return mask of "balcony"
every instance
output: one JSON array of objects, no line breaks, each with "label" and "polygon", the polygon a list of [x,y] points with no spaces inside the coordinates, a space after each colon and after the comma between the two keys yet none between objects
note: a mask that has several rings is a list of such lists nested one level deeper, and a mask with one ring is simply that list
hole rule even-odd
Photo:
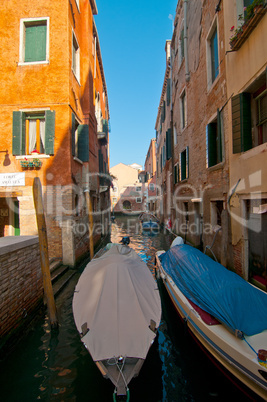
[{"label": "balcony", "polygon": [[108,142],[108,130],[109,132],[108,125],[108,120],[104,119],[103,118],[99,126],[98,127],[97,136],[98,140],[105,144]]},{"label": "balcony", "polygon": [[260,5],[254,8],[253,12],[251,13],[251,17],[246,20],[243,25],[242,25],[236,30],[235,34],[231,37],[230,42],[230,46],[232,51],[237,51],[243,44],[247,39],[251,33],[253,31],[265,14],[267,10],[266,4],[264,5]]}]

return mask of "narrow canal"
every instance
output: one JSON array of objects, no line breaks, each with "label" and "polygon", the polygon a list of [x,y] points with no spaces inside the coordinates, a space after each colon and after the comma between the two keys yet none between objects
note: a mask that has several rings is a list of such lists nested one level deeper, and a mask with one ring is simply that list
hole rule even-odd
[{"label": "narrow canal", "polygon": [[[50,332],[47,315],[41,318],[21,341],[13,352],[0,362],[0,402],[62,401],[93,402],[108,402],[112,400],[113,386],[109,381],[104,379],[92,361],[87,351],[82,344],[74,323],[72,312],[72,299],[75,286],[83,268],[75,275],[56,300],[59,320],[59,330]],[[164,290],[160,288],[162,299],[163,314],[158,336],[151,349],[139,376],[131,381],[130,386],[131,402],[221,401],[233,400],[248,401],[210,362],[198,348],[187,334],[179,320]],[[142,233],[137,219],[118,218],[112,225],[111,236],[111,242],[118,242],[124,236],[129,235],[131,240],[130,246],[141,256],[154,274],[154,253],[161,248],[167,251],[174,237],[169,233],[149,234]]]}]

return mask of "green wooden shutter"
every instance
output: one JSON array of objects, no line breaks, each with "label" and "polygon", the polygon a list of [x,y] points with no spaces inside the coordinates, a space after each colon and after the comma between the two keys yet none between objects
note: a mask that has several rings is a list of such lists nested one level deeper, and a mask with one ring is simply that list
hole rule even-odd
[{"label": "green wooden shutter", "polygon": [[44,61],[46,60],[46,33],[47,29],[46,24],[42,25],[28,26],[27,25],[25,35],[25,62]]},{"label": "green wooden shutter", "polygon": [[218,108],[217,111],[217,136],[216,138],[217,144],[216,148],[217,152],[217,163],[222,162],[222,132],[221,117],[221,113]]},{"label": "green wooden shutter", "polygon": [[244,152],[252,148],[252,139],[251,120],[250,97],[250,93],[242,93],[237,95],[232,98],[232,124],[233,146],[233,154],[237,153]]},{"label": "green wooden shutter", "polygon": [[217,124],[215,123],[211,123],[206,126],[206,136],[207,156],[207,167],[215,166],[216,162],[217,155],[216,146],[216,136]]},{"label": "green wooden shutter", "polygon": [[171,129],[168,129],[166,133],[166,159],[169,160],[172,156],[172,148],[171,133]]},{"label": "green wooden shutter", "polygon": [[174,169],[173,176],[174,174],[173,181],[175,185],[177,182],[177,164],[176,166],[175,164]]},{"label": "green wooden shutter", "polygon": [[25,154],[26,150],[25,149],[25,114],[19,111],[14,111],[13,114],[13,125],[12,146],[12,154],[15,155],[21,155]]},{"label": "green wooden shutter", "polygon": [[72,148],[72,156],[75,156],[75,131],[76,123],[75,116],[72,112],[72,121],[71,132]]},{"label": "green wooden shutter", "polygon": [[54,155],[54,148],[55,128],[55,111],[51,111],[47,110],[45,113],[45,154],[50,155]]},{"label": "green wooden shutter", "polygon": [[103,173],[103,155],[101,151],[102,150],[98,150],[99,167],[99,173]]},{"label": "green wooden shutter", "polygon": [[88,162],[89,160],[89,125],[83,124],[85,125],[79,125],[78,128],[78,155],[77,155],[80,160],[84,162]]},{"label": "green wooden shutter", "polygon": [[187,145],[186,150],[186,178],[190,177],[189,176],[189,148]]}]

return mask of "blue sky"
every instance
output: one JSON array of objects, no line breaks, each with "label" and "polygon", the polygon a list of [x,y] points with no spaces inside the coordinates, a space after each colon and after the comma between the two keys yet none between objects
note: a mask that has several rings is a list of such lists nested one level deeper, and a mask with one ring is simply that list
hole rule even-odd
[{"label": "blue sky", "polygon": [[110,167],[120,163],[128,164],[137,163],[144,166],[146,156],[151,139],[155,137],[155,125],[164,77],[166,64],[165,51],[165,43],[167,39],[171,39],[172,31],[172,22],[168,15],[175,16],[177,0],[97,0],[98,14],[95,19],[99,37],[109,102],[111,130],[110,137]]}]

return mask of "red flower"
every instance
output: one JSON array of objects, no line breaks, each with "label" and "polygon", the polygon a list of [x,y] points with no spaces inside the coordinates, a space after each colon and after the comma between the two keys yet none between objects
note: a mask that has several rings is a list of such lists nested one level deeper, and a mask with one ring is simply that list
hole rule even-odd
[{"label": "red flower", "polygon": [[232,26],[230,30],[231,31],[235,30],[234,29],[234,26]]}]

